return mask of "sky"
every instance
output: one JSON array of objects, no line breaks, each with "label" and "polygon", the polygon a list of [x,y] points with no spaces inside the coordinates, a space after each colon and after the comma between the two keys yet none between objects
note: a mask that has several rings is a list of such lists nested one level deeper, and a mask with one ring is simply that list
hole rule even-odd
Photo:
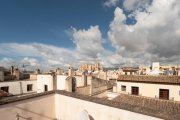
[{"label": "sky", "polygon": [[99,62],[106,67],[117,67],[130,66],[149,65],[153,62],[159,62],[162,64],[180,64],[180,2],[177,0],[90,0],[65,0],[0,0],[0,66],[8,67],[14,65],[20,67],[25,66],[28,68],[41,68],[68,67],[69,65],[76,67],[83,63],[90,63]]}]

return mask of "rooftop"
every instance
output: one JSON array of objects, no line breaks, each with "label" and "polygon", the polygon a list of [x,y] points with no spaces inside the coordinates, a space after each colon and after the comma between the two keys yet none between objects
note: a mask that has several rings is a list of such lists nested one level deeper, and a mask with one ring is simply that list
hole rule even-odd
[{"label": "rooftop", "polygon": [[7,99],[4,101],[0,101],[0,105],[8,104],[14,102],[25,100],[42,96],[45,96],[51,94],[58,94],[74,98],[91,102],[103,105],[121,109],[129,111],[146,115],[164,119],[167,120],[179,120],[180,116],[180,103],[178,102],[163,100],[146,98],[139,96],[124,95],[122,94],[113,100],[109,100],[101,98],[92,97],[78,94],[76,93],[72,93],[64,91],[56,90],[57,91],[52,91],[41,93],[30,95],[19,97],[14,97],[12,100],[11,97],[8,101]]},{"label": "rooftop", "polygon": [[149,76],[145,75],[147,76],[133,75],[119,75],[118,79],[116,80],[118,81],[131,82],[135,82],[148,83],[163,84],[167,84],[180,85],[180,76],[151,76],[147,75]]}]

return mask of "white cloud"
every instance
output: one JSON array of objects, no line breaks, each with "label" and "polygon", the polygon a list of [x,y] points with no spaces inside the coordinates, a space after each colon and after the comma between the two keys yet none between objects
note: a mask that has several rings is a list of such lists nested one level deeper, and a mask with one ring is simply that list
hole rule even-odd
[{"label": "white cloud", "polygon": [[117,6],[117,5],[119,2],[119,0],[107,0],[102,4],[106,7],[110,7]]},{"label": "white cloud", "polygon": [[[133,16],[137,22],[133,25],[127,25],[125,20],[129,19],[127,15],[124,14],[122,9],[117,7],[114,12],[114,18],[109,25],[108,38],[115,49],[115,51],[108,50],[103,47],[104,44],[102,34],[98,25],[94,26],[91,26],[87,29],[80,29],[72,28],[72,31],[67,33],[70,34],[75,45],[75,48],[67,49],[69,48],[56,47],[56,46],[37,43],[24,44],[12,43],[0,43],[0,65],[21,65],[24,63],[28,64],[32,66],[39,66],[43,68],[62,67],[67,67],[70,65],[78,67],[77,66],[82,63],[91,63],[96,61],[100,61],[105,67],[112,66],[127,66],[131,65],[133,66],[143,64],[149,64],[154,61],[159,61],[162,63],[166,63],[179,64],[180,62],[180,2],[176,0],[155,0],[150,4],[143,6],[146,10],[142,11],[139,7],[141,8],[140,3],[136,4],[134,3],[124,3],[124,7],[128,10],[132,10],[132,13],[128,16]],[[128,2],[128,0],[124,1]],[[132,0],[131,2],[136,0]]]},{"label": "white cloud", "polygon": [[137,9],[142,10],[148,7],[150,4],[152,0],[125,0],[123,4],[124,8],[127,10],[136,10]]},{"label": "white cloud", "polygon": [[102,45],[103,40],[102,37],[100,29],[99,31],[99,26],[90,26],[90,28],[86,30],[85,29],[75,30],[77,29],[73,28],[73,33],[72,33],[74,44],[75,42],[76,47],[77,48],[75,48],[78,54],[78,56],[83,56],[87,58],[88,55],[88,58],[97,58],[97,54],[102,52],[105,51],[105,50]]},{"label": "white cloud", "polygon": [[63,66],[67,66],[67,64],[69,64],[73,62],[76,62],[74,58],[75,58],[75,56],[71,50],[64,48],[56,47],[54,46],[37,43],[26,44],[10,43],[4,43],[0,44],[0,55],[4,56],[8,56],[8,58],[4,57],[0,59],[0,65],[5,67],[7,66],[14,65],[22,68],[23,64],[26,65],[37,68],[37,67],[46,68],[50,68],[55,66],[59,66],[59,67]]},{"label": "white cloud", "polygon": [[16,65],[16,61],[14,59],[5,57],[4,58],[0,60],[0,66],[8,67]]},{"label": "white cloud", "polygon": [[22,63],[24,67],[27,66],[39,66],[38,60],[34,58],[33,58],[26,57],[22,59],[21,63]]},{"label": "white cloud", "polygon": [[30,56],[35,57],[33,56],[37,56],[40,54],[37,54],[36,50],[34,50],[32,45],[30,44],[26,44],[10,43],[6,44],[8,43],[1,43],[0,46],[0,54],[3,55],[10,55],[10,57],[14,57],[25,56]]},{"label": "white cloud", "polygon": [[179,34],[180,22],[180,2],[173,0],[155,0],[148,6],[146,6],[146,11],[143,11],[139,9],[135,9],[132,14],[135,18],[137,22],[136,24],[132,25],[128,25],[124,22],[127,18],[120,8],[116,8],[115,12],[114,13],[114,18],[110,25],[110,29],[108,33],[109,40],[111,41],[113,47],[115,47],[119,55],[120,55],[125,59],[130,57],[131,59],[132,57],[135,62],[135,63],[139,63],[141,60],[140,64],[142,64],[146,62],[149,63],[153,61],[159,61],[169,63],[176,63],[180,62],[180,38]]},{"label": "white cloud", "polygon": [[24,65],[28,65],[29,66],[25,68],[30,68],[34,67],[35,68],[39,67],[42,68],[63,67],[67,67],[70,65],[77,67],[78,67],[79,64],[84,63],[93,63],[97,61],[101,61],[104,66],[113,66],[114,64],[118,64],[119,58],[122,58],[115,55],[117,57],[113,59],[113,55],[114,53],[110,51],[105,49],[103,46],[103,40],[101,32],[98,26],[90,26],[90,28],[88,29],[82,29],[78,30],[74,28],[73,29],[72,34],[72,38],[75,45],[75,48],[70,49],[66,48],[58,47],[51,45],[42,44],[38,43],[24,44],[10,43],[6,43],[0,44],[0,55],[4,55],[3,56],[7,55],[11,57],[15,56],[16,61],[20,61],[16,63],[19,67]]}]

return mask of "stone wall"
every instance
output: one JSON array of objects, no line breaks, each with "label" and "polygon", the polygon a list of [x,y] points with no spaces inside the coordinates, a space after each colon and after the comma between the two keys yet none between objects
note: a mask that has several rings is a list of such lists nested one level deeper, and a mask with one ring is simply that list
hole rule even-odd
[{"label": "stone wall", "polygon": [[104,80],[97,78],[93,78],[91,82],[91,95],[95,95],[105,91],[109,89],[112,89],[113,87],[113,83],[109,82],[111,81]]},{"label": "stone wall", "polygon": [[76,93],[84,95],[90,95],[90,85],[86,86],[78,87],[76,89]]}]

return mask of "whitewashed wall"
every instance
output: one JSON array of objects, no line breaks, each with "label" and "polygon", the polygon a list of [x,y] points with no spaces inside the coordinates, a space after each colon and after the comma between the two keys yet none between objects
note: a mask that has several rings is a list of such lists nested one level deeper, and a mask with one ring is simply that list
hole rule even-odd
[{"label": "whitewashed wall", "polygon": [[176,101],[180,101],[180,86],[176,85],[171,85],[155,84],[139,83],[128,82],[124,82],[118,81],[117,84],[117,92],[122,92],[121,89],[121,85],[125,85],[126,87],[126,93],[132,94],[131,93],[131,86],[139,87],[139,95],[145,96],[147,97],[151,97],[155,98],[155,95],[158,99],[159,97],[159,89],[169,89],[169,98],[170,100],[173,99]]},{"label": "whitewashed wall", "polygon": [[[0,82],[0,87],[4,87],[8,86],[9,88],[9,93],[15,95],[29,93],[38,91],[37,90],[37,80],[24,80],[22,81],[14,81]],[[32,84],[32,91],[27,91],[27,86],[28,84]]]},{"label": "whitewashed wall", "polygon": [[66,78],[69,76],[61,75],[57,75],[57,90],[66,90]]},{"label": "whitewashed wall", "polygon": [[38,93],[43,92],[45,91],[44,86],[45,85],[49,86],[48,87],[48,91],[49,91],[53,90],[53,76],[49,74],[40,74],[38,75],[37,76],[37,91]]},{"label": "whitewashed wall", "polygon": [[157,118],[146,115],[141,114],[124,110],[96,103],[67,96],[58,94],[49,94],[51,95],[46,95],[38,97],[28,99],[16,102],[10,103],[3,105],[0,106],[0,119],[5,120],[15,120],[16,118],[16,114],[18,113],[25,118],[30,118],[33,120],[54,120],[55,118],[58,120],[76,120],[76,118],[79,118],[80,113],[85,110],[94,120],[163,120],[158,118]]},{"label": "whitewashed wall", "polygon": [[163,120],[161,119],[149,116],[136,113],[120,109],[112,107],[99,104],[83,100],[66,96],[58,94],[56,94],[55,99],[56,97],[55,102],[56,116],[57,120],[76,120],[79,116],[82,111],[85,110],[89,113],[88,114],[92,116],[94,120]]},{"label": "whitewashed wall", "polygon": [[26,119],[20,118],[18,119],[21,120],[27,120],[25,119],[34,120],[55,120],[55,98],[54,94],[50,94],[52,95],[47,95],[39,97],[32,98],[30,99],[24,100],[17,102],[9,103],[4,105],[0,105],[0,120],[17,120],[17,116],[16,118],[17,113],[20,113],[18,114]]}]

